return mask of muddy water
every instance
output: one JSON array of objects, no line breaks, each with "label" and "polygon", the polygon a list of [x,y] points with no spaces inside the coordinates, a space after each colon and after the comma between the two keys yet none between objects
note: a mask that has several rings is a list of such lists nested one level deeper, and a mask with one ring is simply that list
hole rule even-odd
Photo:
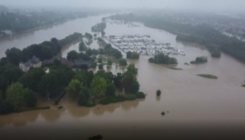
[{"label": "muddy water", "polygon": [[[211,134],[219,128],[225,129],[231,133],[237,133],[241,132],[240,126],[245,126],[245,88],[240,87],[245,78],[245,65],[224,53],[220,59],[211,58],[208,52],[204,47],[193,44],[176,42],[175,40],[176,36],[164,31],[148,28],[143,26],[138,28],[132,28],[122,25],[108,25],[105,31],[107,35],[142,34],[148,34],[157,41],[166,42],[170,42],[172,46],[185,51],[186,56],[175,56],[178,60],[179,64],[175,66],[184,69],[180,71],[168,69],[162,65],[157,65],[148,63],[148,56],[141,56],[139,60],[129,60],[129,62],[134,63],[139,70],[137,77],[140,83],[140,90],[147,94],[146,99],[112,104],[104,106],[100,105],[90,108],[80,107],[76,104],[68,101],[62,100],[60,104],[64,106],[64,109],[58,110],[54,107],[50,110],[46,110],[27,112],[0,116],[0,136],[7,138],[16,138],[20,135],[26,138],[32,138],[36,136],[43,139],[60,137],[58,139],[77,138],[84,139],[92,135],[101,134],[108,139],[127,138],[135,136],[142,135],[147,131],[147,135],[163,135],[167,132],[172,134],[181,136],[186,131],[196,130],[202,128]],[[1,56],[3,56],[3,51],[10,47],[15,46],[22,48],[33,43],[39,43],[52,37],[62,38],[76,31],[81,32],[85,32],[90,31],[90,27],[101,20],[101,16],[75,20],[58,26],[44,30],[40,30],[33,33],[22,36],[11,41],[0,42],[1,48]],[[198,56],[208,56],[208,63],[199,65],[184,65],[184,63],[194,60]],[[212,74],[218,76],[218,80],[212,80],[199,77],[195,74],[204,74]],[[78,44],[75,44],[68,48],[64,49],[61,55],[65,57],[70,50],[78,50]],[[52,105],[53,102],[41,101],[37,104],[41,106],[46,105]],[[162,91],[161,97],[156,97],[155,93],[158,88]],[[123,70],[114,66],[111,72],[116,73]],[[99,48],[95,40],[91,45],[92,48]],[[165,116],[161,116],[162,111],[169,112]],[[155,128],[162,131],[151,131]],[[201,130],[195,135],[202,134]],[[234,125],[234,129],[229,129]],[[223,133],[224,136],[229,133]]]}]

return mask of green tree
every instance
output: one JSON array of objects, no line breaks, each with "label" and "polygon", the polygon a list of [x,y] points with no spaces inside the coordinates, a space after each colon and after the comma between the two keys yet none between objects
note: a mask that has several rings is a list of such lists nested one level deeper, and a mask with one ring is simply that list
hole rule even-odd
[{"label": "green tree", "polygon": [[26,104],[28,107],[32,107],[36,106],[37,100],[37,98],[36,93],[31,90],[27,90],[24,95],[24,99]]},{"label": "green tree", "polygon": [[103,36],[105,36],[106,32],[105,34],[105,31],[102,31],[101,34]]},{"label": "green tree", "polygon": [[73,60],[73,61],[78,59],[78,55],[80,55],[74,50],[72,51],[70,51],[67,55],[67,59],[69,60]]},{"label": "green tree", "polygon": [[0,105],[0,114],[8,114],[14,111],[14,107],[10,101],[8,100],[4,100]]},{"label": "green tree", "polygon": [[99,70],[103,70],[104,65],[103,64],[99,64],[99,66],[98,64]]},{"label": "green tree", "polygon": [[119,60],[119,65],[123,66],[127,66],[127,62],[126,59],[122,58],[120,59]]},{"label": "green tree", "polygon": [[87,102],[90,98],[90,92],[88,88],[86,87],[82,87],[78,95],[78,97],[77,101],[78,105],[83,106],[85,106]]},{"label": "green tree", "polygon": [[82,85],[83,84],[79,81],[75,79],[71,80],[71,81],[66,90],[67,90],[67,93],[74,99],[77,97],[79,92],[80,92]]},{"label": "green tree", "polygon": [[95,63],[94,61],[90,66],[90,68],[96,69],[97,65],[96,61]]},{"label": "green tree", "polygon": [[115,88],[121,89],[121,84],[122,78],[123,78],[121,73],[117,73],[116,77],[115,75],[113,79],[114,85],[117,87]]},{"label": "green tree", "polygon": [[139,59],[139,54],[138,53],[129,51],[128,53],[127,51],[126,57],[129,59]]},{"label": "green tree", "polygon": [[87,47],[84,42],[83,40],[83,38],[79,44],[79,51],[81,52],[82,51],[86,51]]},{"label": "green tree", "polygon": [[54,59],[53,65],[56,66],[60,66],[61,65],[61,61],[57,59]]},{"label": "green tree", "polygon": [[7,83],[8,85],[14,82],[17,82],[19,78],[23,75],[23,71],[18,67],[13,65],[6,65],[4,68],[3,72],[2,74],[3,78],[7,80]]},{"label": "green tree", "polygon": [[161,64],[177,64],[177,59],[175,58],[169,57],[169,56],[162,53],[158,53],[160,54],[156,54],[153,58],[149,58],[149,60],[148,61],[152,63]]},{"label": "green tree", "polygon": [[108,59],[107,64],[109,66],[111,66],[113,62],[112,61],[111,59]]},{"label": "green tree", "polygon": [[11,62],[12,63],[18,65],[16,64],[20,64],[18,63],[23,59],[23,55],[21,50],[17,48],[13,47],[15,48],[8,49],[5,53],[7,57]]},{"label": "green tree", "polygon": [[97,77],[94,78],[91,84],[91,93],[97,97],[100,98],[100,97],[104,97],[105,95],[107,84],[107,83],[105,79],[105,78],[97,76]]},{"label": "green tree", "polygon": [[92,50],[90,48],[86,50],[86,54],[90,56],[92,55]]},{"label": "green tree", "polygon": [[132,73],[128,72],[126,72],[123,77],[122,79],[122,83],[120,84],[122,84],[122,88],[124,88],[126,93],[137,93],[139,89],[139,85],[140,86],[138,82]]},{"label": "green tree", "polygon": [[39,84],[39,89],[43,95],[45,95],[49,98],[53,98],[57,96],[59,94],[60,90],[59,81],[58,77],[55,73],[51,72],[50,73],[43,75]]},{"label": "green tree", "polygon": [[20,103],[24,103],[24,96],[26,93],[27,91],[28,93],[28,89],[25,89],[23,85],[21,83],[17,82],[18,83],[14,83],[9,86],[6,92],[6,99],[7,99],[12,103],[14,107],[17,107]]},{"label": "green tree", "polygon": [[38,90],[39,88],[38,86],[40,81],[42,77],[45,73],[42,68],[34,68],[36,69],[32,69],[23,75],[22,76],[19,80],[20,84],[21,83],[26,87],[36,92],[40,91]]},{"label": "green tree", "polygon": [[98,58],[98,63],[102,63],[102,58]]},{"label": "green tree", "polygon": [[75,74],[74,79],[75,79],[79,80],[82,84],[82,85],[86,87],[90,87],[90,85],[93,79],[94,75],[92,71],[82,70],[81,70]]},{"label": "green tree", "polygon": [[138,72],[138,69],[134,67],[136,66],[132,63],[128,65],[130,66],[127,67],[127,71],[133,73],[131,74],[135,74],[135,76]]},{"label": "green tree", "polygon": [[106,92],[106,96],[115,96],[115,91],[116,93],[115,89],[116,90],[115,86],[111,83],[107,85]]},{"label": "green tree", "polygon": [[3,101],[2,91],[0,89],[0,105]]},{"label": "green tree", "polygon": [[161,94],[161,90],[157,90],[156,94],[158,95],[156,96],[160,96]]},{"label": "green tree", "polygon": [[93,38],[92,34],[86,32],[85,35],[86,38],[90,40],[94,39]]}]

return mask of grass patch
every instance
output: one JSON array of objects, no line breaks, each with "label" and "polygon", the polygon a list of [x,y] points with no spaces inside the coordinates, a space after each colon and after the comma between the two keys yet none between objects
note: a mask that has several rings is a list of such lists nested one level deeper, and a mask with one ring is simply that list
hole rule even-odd
[{"label": "grass patch", "polygon": [[242,87],[245,87],[245,84],[243,84]]},{"label": "grass patch", "polygon": [[218,77],[213,75],[207,74],[198,74],[198,76],[211,79],[218,79]]},{"label": "grass patch", "polygon": [[178,68],[168,67],[167,68],[174,70],[184,70],[182,68]]},{"label": "grass patch", "polygon": [[15,111],[13,111],[17,113],[29,111],[40,110],[46,110],[51,108],[48,106],[44,107],[39,107],[27,108],[19,109]]}]

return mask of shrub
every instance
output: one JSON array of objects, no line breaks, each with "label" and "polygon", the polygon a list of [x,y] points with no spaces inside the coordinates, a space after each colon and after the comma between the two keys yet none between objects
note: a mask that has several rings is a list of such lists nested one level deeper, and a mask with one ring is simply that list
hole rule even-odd
[{"label": "shrub", "polygon": [[98,68],[99,66],[99,70],[103,70],[103,66],[105,66],[103,64],[99,64]]},{"label": "shrub", "polygon": [[91,107],[96,105],[95,102],[95,100],[91,99],[89,99],[86,103],[86,107]]},{"label": "shrub", "polygon": [[130,94],[127,96],[127,100],[135,100],[136,99],[136,95],[132,94]]},{"label": "shrub", "polygon": [[163,117],[165,114],[164,110],[161,114]]},{"label": "shrub", "polygon": [[137,98],[145,98],[145,94],[143,92],[139,92],[136,94]]},{"label": "shrub", "polygon": [[0,105],[0,114],[8,114],[14,111],[14,107],[9,100],[4,100]]},{"label": "shrub", "polygon": [[156,96],[160,96],[161,94],[161,90],[157,90],[156,94],[158,95]]},{"label": "shrub", "polygon": [[126,100],[125,96],[113,96],[105,98],[100,101],[101,104],[106,105],[112,103],[121,102]]},{"label": "shrub", "polygon": [[205,57],[197,57],[195,61],[191,61],[190,63],[192,64],[196,64],[205,63],[207,62],[207,58]]}]

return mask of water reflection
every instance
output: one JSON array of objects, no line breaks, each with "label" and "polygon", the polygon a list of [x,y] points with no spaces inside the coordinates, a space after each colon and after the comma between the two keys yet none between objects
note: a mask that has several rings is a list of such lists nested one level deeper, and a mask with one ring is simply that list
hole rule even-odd
[{"label": "water reflection", "polygon": [[66,105],[65,106],[70,115],[71,115],[76,118],[78,118],[86,116],[90,113],[91,109],[86,107],[81,107],[76,104],[77,103],[68,102],[64,104]]},{"label": "water reflection", "polygon": [[140,104],[138,103],[144,101],[144,99],[140,99],[142,100],[128,101],[122,102],[110,104],[108,105],[103,105],[99,104],[94,107],[89,107],[91,108],[86,107],[82,107],[77,105],[77,104],[73,102],[67,102],[62,104],[66,107],[66,108],[70,115],[71,115],[76,118],[84,117],[90,114],[91,113],[96,116],[101,116],[105,114],[106,113],[113,113],[116,109],[120,109],[121,108],[125,111],[129,111],[130,109],[135,108]]},{"label": "water reflection", "polygon": [[4,126],[12,124],[12,125],[17,127],[22,126],[24,126],[29,123],[34,122],[35,122],[39,115],[39,111],[29,111],[31,112],[15,113],[7,115],[1,115],[0,118],[0,125],[1,127]]},{"label": "water reflection", "polygon": [[161,100],[161,96],[156,96],[156,100],[159,101]]},{"label": "water reflection", "polygon": [[138,103],[145,100],[143,99],[138,100],[140,99],[133,101],[128,101],[121,103],[121,107],[124,111],[128,111],[133,108],[135,108],[140,104]]},{"label": "water reflection", "polygon": [[40,111],[40,114],[46,121],[51,122],[57,121],[60,117],[61,116],[61,112],[63,112],[63,110],[51,109],[50,110],[46,110]]}]

